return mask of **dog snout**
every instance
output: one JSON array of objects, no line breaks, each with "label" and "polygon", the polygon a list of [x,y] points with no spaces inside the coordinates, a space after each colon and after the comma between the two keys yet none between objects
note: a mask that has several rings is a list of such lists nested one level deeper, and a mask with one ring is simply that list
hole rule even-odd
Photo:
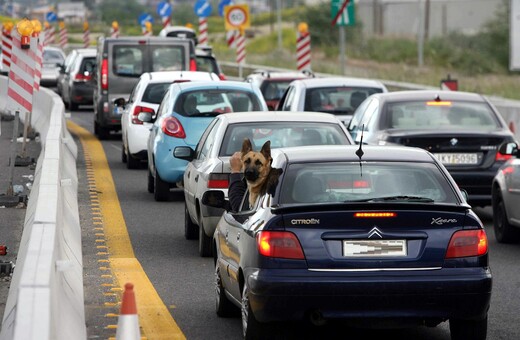
[{"label": "dog snout", "polygon": [[247,180],[251,181],[255,181],[259,177],[259,173],[257,169],[255,168],[246,168],[244,172],[244,175]]}]

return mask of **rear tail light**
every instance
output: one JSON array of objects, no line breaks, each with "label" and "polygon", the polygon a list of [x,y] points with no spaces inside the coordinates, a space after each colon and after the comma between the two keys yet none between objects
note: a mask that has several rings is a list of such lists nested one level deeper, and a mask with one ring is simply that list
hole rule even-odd
[{"label": "rear tail light", "polygon": [[152,116],[155,113],[153,109],[146,107],[140,106],[136,106],[132,114],[132,123],[142,125],[143,123],[142,121],[138,119],[138,117],[139,113],[144,112],[148,112],[152,113]]},{"label": "rear tail light", "polygon": [[508,166],[506,167],[501,170],[504,175],[509,175],[514,173],[514,167],[510,166]]},{"label": "rear tail light", "polygon": [[293,233],[284,231],[262,231],[257,236],[257,246],[260,254],[267,257],[292,259],[305,259],[304,254],[298,239]]},{"label": "rear tail light", "polygon": [[92,79],[91,75],[79,74],[79,73],[75,75],[74,80],[74,81],[79,82],[86,82],[91,80]]},{"label": "rear tail light", "polygon": [[192,71],[196,71],[197,69],[196,60],[194,59],[190,59],[190,66],[189,70]]},{"label": "rear tail light", "polygon": [[434,100],[436,101],[430,101],[426,102],[426,105],[429,106],[452,106],[452,102],[450,101],[440,101]]},{"label": "rear tail light", "polygon": [[512,158],[514,156],[510,154],[503,154],[497,151],[495,159],[495,161],[506,161]]},{"label": "rear tail light", "polygon": [[229,184],[229,174],[219,174],[211,173],[209,176],[208,184],[208,188],[211,189],[227,189]]},{"label": "rear tail light", "polygon": [[219,74],[219,79],[222,80],[227,80],[226,76],[222,73]]},{"label": "rear tail light", "polygon": [[108,90],[108,61],[107,59],[103,59],[101,69],[101,88],[104,90]]},{"label": "rear tail light", "polygon": [[182,125],[178,119],[174,117],[169,117],[165,119],[164,119],[162,123],[161,129],[166,135],[174,137],[183,139],[186,138],[186,134],[184,129]]},{"label": "rear tail light", "polygon": [[394,212],[358,212],[354,214],[355,219],[356,218],[392,218],[397,216],[398,215]]},{"label": "rear tail light", "polygon": [[458,231],[453,234],[449,243],[448,249],[446,254],[446,258],[457,258],[475,256],[480,256],[486,254],[488,250],[488,242],[486,234],[484,230],[480,229],[476,230],[464,230]]}]

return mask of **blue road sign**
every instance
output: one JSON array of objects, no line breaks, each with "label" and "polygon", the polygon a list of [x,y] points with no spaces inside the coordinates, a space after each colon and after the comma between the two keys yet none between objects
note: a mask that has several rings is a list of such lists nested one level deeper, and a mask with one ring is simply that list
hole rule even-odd
[{"label": "blue road sign", "polygon": [[161,1],[163,2],[159,2],[156,9],[157,9],[157,14],[161,17],[168,17],[171,15],[172,11],[172,7],[170,3],[165,1]]},{"label": "blue road sign", "polygon": [[57,14],[54,12],[47,12],[46,15],[46,21],[50,22],[48,23],[56,22],[57,20]]},{"label": "blue road sign", "polygon": [[142,13],[138,18],[138,21],[139,25],[144,26],[145,26],[145,23],[148,22],[153,23],[153,18],[150,14],[146,13]]},{"label": "blue road sign", "polygon": [[206,0],[197,0],[197,1],[194,6],[195,14],[199,17],[203,17],[203,18],[207,17],[211,14],[212,8],[210,3]]},{"label": "blue road sign", "polygon": [[233,4],[233,1],[231,0],[221,0],[218,6],[219,15],[222,16],[224,16],[224,7],[229,5]]}]

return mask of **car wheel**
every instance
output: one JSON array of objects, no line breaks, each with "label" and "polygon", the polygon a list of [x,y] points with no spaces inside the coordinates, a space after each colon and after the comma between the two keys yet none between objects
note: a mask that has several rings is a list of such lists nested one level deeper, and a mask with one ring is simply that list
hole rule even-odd
[{"label": "car wheel", "polygon": [[189,215],[189,214],[186,202],[185,203],[185,229],[184,234],[186,239],[188,240],[192,240],[197,239],[198,233],[198,226],[194,223],[192,221]]},{"label": "car wheel", "polygon": [[104,140],[108,139],[109,135],[109,130],[106,128],[102,127],[97,123],[95,123],[94,129],[95,133],[98,137],[100,140]]},{"label": "car wheel", "polygon": [[203,219],[201,215],[199,218],[199,243],[198,241],[199,247],[199,253],[201,257],[208,257],[212,255],[212,240],[211,238],[207,236],[204,230]]},{"label": "car wheel", "polygon": [[244,284],[241,302],[241,312],[242,324],[243,336],[245,340],[254,339],[264,339],[269,338],[266,333],[267,333],[266,324],[263,324],[257,321],[252,312],[249,299],[249,290],[246,282]]},{"label": "car wheel", "polygon": [[71,100],[70,99],[69,106],[70,110],[73,111],[78,110],[79,106],[79,105]]},{"label": "car wheel", "polygon": [[121,160],[123,163],[127,163],[127,156],[125,150],[124,144],[122,144],[122,147]]},{"label": "car wheel", "polygon": [[215,292],[216,308],[216,312],[219,317],[228,317],[233,315],[237,308],[232,303],[226,296],[225,289],[222,284],[222,280],[220,272],[220,267],[217,259],[217,263],[215,266]]},{"label": "car wheel", "polygon": [[140,160],[135,158],[130,154],[126,152],[123,150],[124,151],[126,155],[127,161],[126,166],[127,164],[127,169],[139,169],[141,165],[141,164]]},{"label": "car wheel", "polygon": [[508,220],[504,202],[501,196],[498,195],[497,202],[494,206],[495,210],[493,214],[495,238],[500,243],[517,243],[520,239],[520,230],[516,229],[515,227],[511,226]]},{"label": "car wheel", "polygon": [[449,323],[450,327],[451,337],[452,340],[465,340],[469,339],[476,340],[485,340],[487,335],[487,315],[484,319],[480,320],[470,320],[454,319],[450,319]]},{"label": "car wheel", "polygon": [[148,167],[147,185],[147,189],[149,193],[154,193],[154,178],[152,174],[150,169]]},{"label": "car wheel", "polygon": [[155,170],[154,185],[154,197],[156,201],[167,201],[169,198],[170,189],[169,184],[161,179],[159,174]]}]

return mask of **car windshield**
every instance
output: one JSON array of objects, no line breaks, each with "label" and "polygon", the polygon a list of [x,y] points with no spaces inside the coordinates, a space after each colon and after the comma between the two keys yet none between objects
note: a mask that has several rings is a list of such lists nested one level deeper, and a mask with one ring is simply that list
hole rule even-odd
[{"label": "car windshield", "polygon": [[203,89],[182,93],[175,103],[174,111],[179,114],[185,116],[215,116],[222,113],[252,111],[261,111],[262,107],[260,102],[257,97],[253,93],[245,91],[233,89]]},{"label": "car windshield", "polygon": [[147,86],[143,94],[142,101],[154,104],[160,104],[164,95],[168,89],[171,84],[171,81],[163,83],[152,83]]},{"label": "car windshield", "polygon": [[315,122],[292,122],[255,122],[235,124],[230,125],[226,130],[219,156],[229,156],[241,149],[244,138],[249,138],[254,149],[260,149],[265,142],[269,140],[271,143],[271,148],[311,145],[346,145],[350,144],[348,138],[338,124]]},{"label": "car windshield", "polygon": [[456,195],[438,167],[430,163],[390,162],[363,162],[361,167],[359,162],[330,162],[324,163],[291,164],[288,168],[282,184],[280,204],[357,202],[409,202],[430,204],[434,202],[449,203],[454,204],[458,202]]},{"label": "car windshield", "polygon": [[286,79],[284,80],[274,80],[264,81],[261,86],[261,91],[266,101],[275,100],[279,100],[283,95],[285,91],[289,85],[294,79]]},{"label": "car windshield", "polygon": [[434,130],[445,129],[477,129],[486,130],[498,128],[500,126],[495,114],[487,103],[481,102],[457,101],[437,101],[412,101],[389,103],[384,107],[383,113],[381,121],[384,128],[407,129],[430,129]]},{"label": "car windshield", "polygon": [[337,114],[352,114],[361,103],[371,94],[384,92],[380,88],[362,87],[350,86],[352,87],[337,86],[339,87],[327,87],[310,89],[306,91],[304,110],[309,111],[323,112]]}]

